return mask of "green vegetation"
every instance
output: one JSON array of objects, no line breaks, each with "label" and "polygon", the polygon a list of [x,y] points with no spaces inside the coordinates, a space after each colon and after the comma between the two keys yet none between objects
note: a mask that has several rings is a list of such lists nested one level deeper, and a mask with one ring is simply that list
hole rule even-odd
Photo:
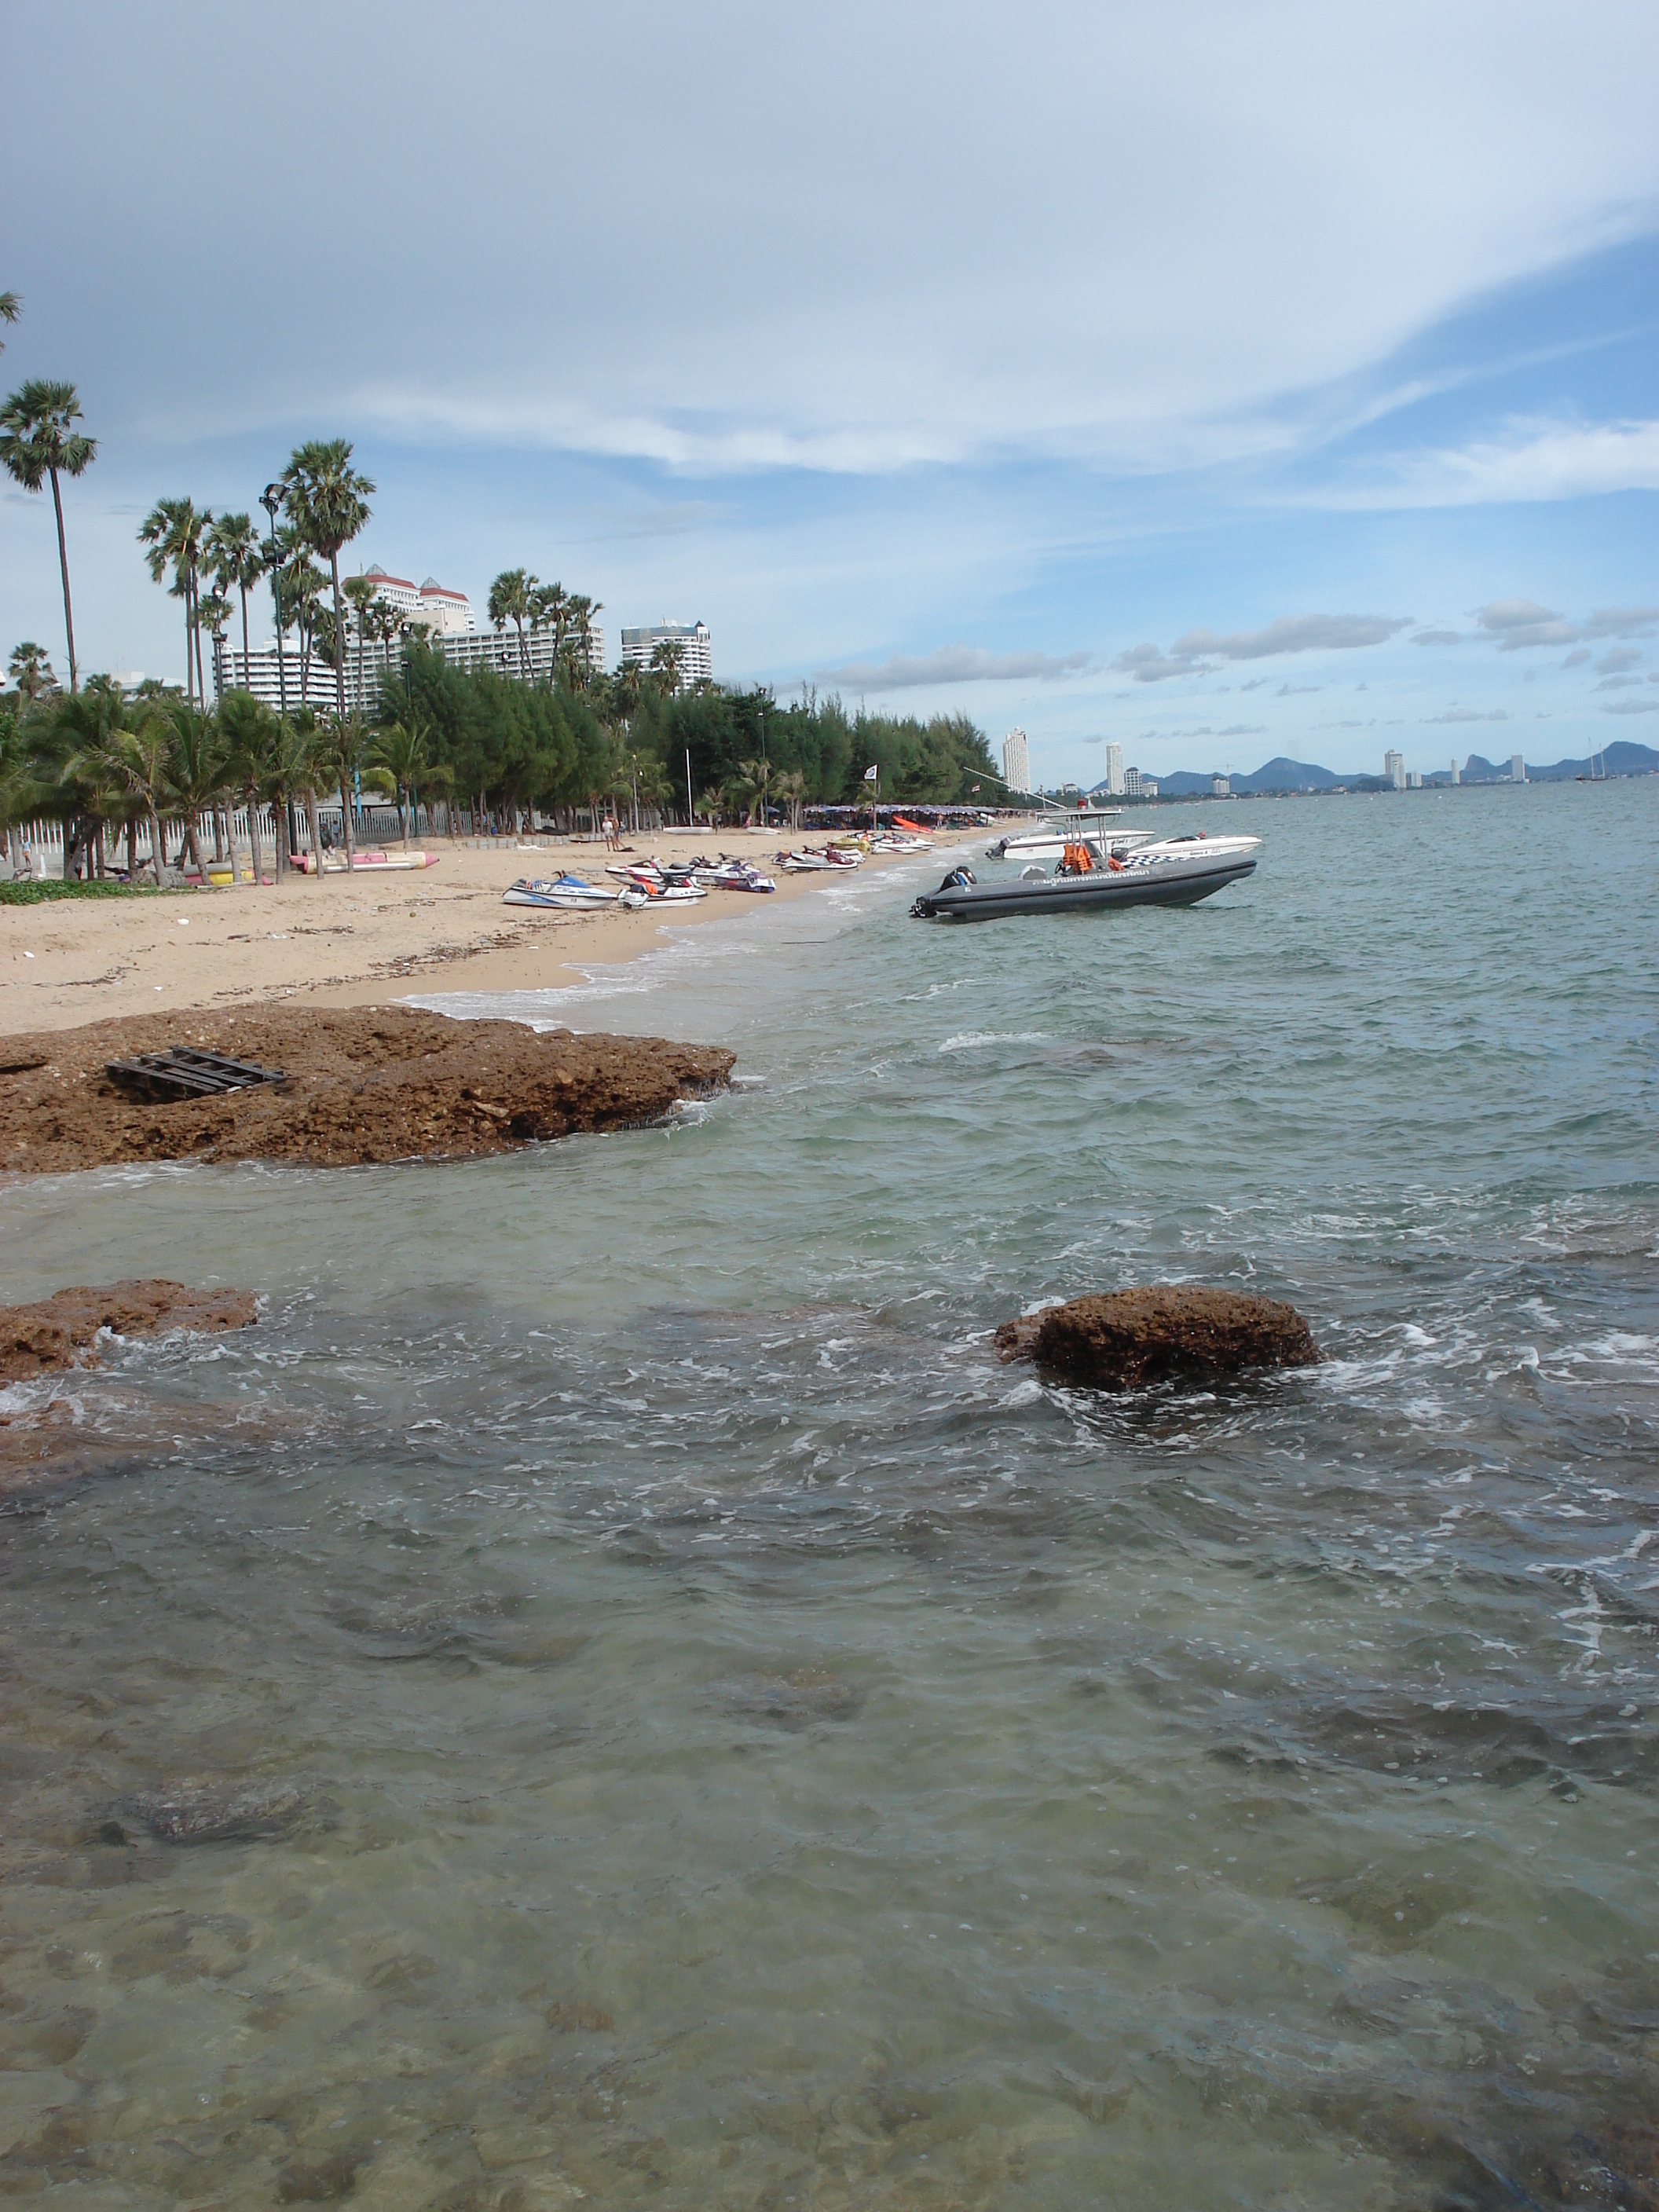
[{"label": "green vegetation", "polygon": [[67,898],[116,898],[157,896],[155,886],[122,883],[112,878],[96,878],[87,881],[50,879],[0,882],[0,906],[24,907]]}]

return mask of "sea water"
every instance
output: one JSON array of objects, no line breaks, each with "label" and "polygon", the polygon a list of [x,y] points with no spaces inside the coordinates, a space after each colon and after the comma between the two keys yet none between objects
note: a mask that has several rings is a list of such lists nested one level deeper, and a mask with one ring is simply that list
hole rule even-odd
[{"label": "sea water", "polygon": [[[0,2185],[103,2208],[328,2201],[389,2207],[1614,2206],[1652,2202],[1659,2146],[1659,1473],[1658,781],[1206,807],[1179,821],[1262,835],[1259,872],[1199,908],[941,927],[906,917],[938,857],[694,929],[570,993],[424,1004],[731,1043],[740,1084],[671,1126],[467,1164],[343,1172],[171,1167],[11,1183],[0,1191],[8,1296],[137,1273],[249,1286],[266,1304],[246,1334],[118,1347],[100,1371],[9,1395],[12,1408],[53,1392],[77,1479],[4,1515]],[[1311,1320],[1323,1365],[1224,1389],[1100,1398],[996,1359],[995,1324],[1056,1296],[1182,1279],[1290,1297]]]}]

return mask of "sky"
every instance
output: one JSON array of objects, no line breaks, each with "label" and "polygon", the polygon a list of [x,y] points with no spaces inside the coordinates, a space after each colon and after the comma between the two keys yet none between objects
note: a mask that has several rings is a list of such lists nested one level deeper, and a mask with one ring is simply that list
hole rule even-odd
[{"label": "sky", "polygon": [[[1376,773],[1389,746],[1425,771],[1474,753],[1551,763],[1624,738],[1659,744],[1659,9],[1630,4],[1002,6],[520,7],[94,5],[5,11],[10,101],[0,150],[0,285],[23,296],[0,375],[74,380],[99,456],[64,496],[82,667],[183,675],[179,606],[149,580],[136,532],[158,496],[246,511],[302,439],[345,435],[378,489],[349,559],[485,596],[509,566],[594,595],[613,660],[622,623],[704,619],[719,678],[916,714],[968,713],[993,738],[1023,726],[1043,781],[1098,780],[1110,741],[1146,770],[1252,769],[1273,755]],[[65,666],[52,505],[8,484],[0,496],[0,651],[33,637]]]}]

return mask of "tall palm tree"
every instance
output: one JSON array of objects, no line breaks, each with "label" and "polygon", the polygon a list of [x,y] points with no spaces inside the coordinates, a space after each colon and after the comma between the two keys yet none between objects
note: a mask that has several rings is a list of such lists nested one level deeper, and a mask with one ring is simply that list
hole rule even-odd
[{"label": "tall palm tree", "polygon": [[243,684],[249,681],[249,635],[248,594],[267,572],[261,540],[247,514],[221,515],[212,525],[207,538],[208,556],[216,583],[222,593],[235,587],[240,598],[244,649]]},{"label": "tall palm tree", "polygon": [[[21,301],[19,295],[10,290],[0,292],[0,321],[9,324],[14,324],[19,319],[21,307]],[[0,352],[4,351],[3,343],[0,342]]]},{"label": "tall palm tree", "polygon": [[105,825],[112,820],[131,817],[135,811],[115,750],[115,738],[129,726],[127,706],[120,684],[109,676],[95,676],[82,692],[63,700],[55,715],[52,739],[57,758],[57,782],[68,796],[71,812],[64,839],[66,878],[72,871],[75,854],[84,844],[92,856],[94,873],[103,873]]},{"label": "tall palm tree", "polygon": [[71,693],[78,689],[70,590],[59,477],[80,477],[96,457],[97,442],[73,428],[82,414],[74,385],[32,379],[9,397],[0,414],[0,462],[26,491],[38,492],[50,477],[58,529]]},{"label": "tall palm tree", "polygon": [[800,771],[795,770],[778,777],[776,787],[777,794],[784,802],[788,811],[789,824],[792,832],[799,832],[801,827],[801,817],[806,790],[805,778]]},{"label": "tall palm tree", "polygon": [[[357,536],[371,516],[368,501],[377,487],[349,465],[353,447],[348,440],[311,441],[294,450],[283,479],[289,509],[310,548],[330,562],[337,641],[343,639],[344,625],[339,564],[340,550]],[[343,655],[336,650],[337,714],[342,725],[345,720]]]},{"label": "tall palm tree", "polygon": [[197,613],[198,670],[200,663],[200,632],[206,629],[213,641],[216,699],[217,696],[222,665],[222,649],[224,634],[230,617],[229,605],[222,591],[216,586],[204,598],[198,596]]},{"label": "tall palm tree", "polygon": [[186,643],[186,702],[191,703],[205,696],[199,683],[200,652],[197,613],[200,570],[213,518],[210,510],[198,510],[189,496],[159,500],[138,529],[139,542],[149,549],[147,557],[151,580],[159,584],[170,562],[173,574],[171,593],[185,601]]},{"label": "tall palm tree", "polygon": [[357,674],[356,704],[358,712],[362,712],[365,696],[364,685],[363,650],[365,639],[376,634],[369,621],[369,608],[378,597],[374,580],[364,574],[345,579],[343,589],[350,608],[349,623],[356,635]]},{"label": "tall palm tree", "polygon": [[25,641],[15,647],[10,655],[9,673],[11,684],[28,704],[32,704],[40,697],[57,688],[48,657],[42,647],[31,641]]},{"label": "tall palm tree", "polygon": [[490,586],[488,605],[489,618],[499,630],[508,619],[514,622],[517,630],[521,678],[529,682],[530,665],[525,635],[525,620],[532,615],[533,595],[539,592],[538,580],[520,568],[500,573]]},{"label": "tall palm tree", "polygon": [[530,593],[530,610],[532,626],[550,626],[553,631],[552,680],[556,680],[556,672],[568,625],[568,598],[562,585],[556,581],[550,585],[536,585]]},{"label": "tall palm tree", "polygon": [[322,755],[330,781],[337,785],[341,799],[349,872],[355,868],[356,843],[353,807],[356,787],[363,782],[384,790],[384,772],[369,763],[368,727],[358,716],[340,719],[331,718],[321,726]]},{"label": "tall palm tree", "polygon": [[568,600],[568,611],[570,623],[576,633],[585,682],[594,673],[592,642],[594,618],[602,610],[602,605],[582,594],[572,594]]},{"label": "tall palm tree", "polygon": [[763,757],[743,761],[738,764],[740,786],[745,798],[750,800],[750,821],[758,809],[762,826],[765,826],[765,815],[767,788],[770,773],[769,764]]}]

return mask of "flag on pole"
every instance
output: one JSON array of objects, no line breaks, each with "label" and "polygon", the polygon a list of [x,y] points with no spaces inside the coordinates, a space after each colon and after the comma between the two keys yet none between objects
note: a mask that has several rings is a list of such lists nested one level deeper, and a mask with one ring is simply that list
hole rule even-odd
[{"label": "flag on pole", "polygon": [[878,773],[878,766],[872,765],[865,771],[863,781],[872,782],[877,781]]}]

